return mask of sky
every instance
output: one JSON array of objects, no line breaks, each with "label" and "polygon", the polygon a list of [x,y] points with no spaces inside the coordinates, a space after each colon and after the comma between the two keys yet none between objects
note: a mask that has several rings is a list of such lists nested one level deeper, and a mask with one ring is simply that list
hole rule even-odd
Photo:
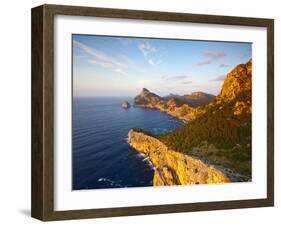
[{"label": "sky", "polygon": [[225,77],[235,66],[241,63],[245,63],[251,58],[252,52],[252,43],[222,42],[204,41],[146,38],[124,37],[88,35],[72,35],[73,59],[73,96],[123,96],[132,97],[137,95],[143,87],[161,96],[172,94],[189,94],[196,91],[200,91],[216,95],[220,92]]}]

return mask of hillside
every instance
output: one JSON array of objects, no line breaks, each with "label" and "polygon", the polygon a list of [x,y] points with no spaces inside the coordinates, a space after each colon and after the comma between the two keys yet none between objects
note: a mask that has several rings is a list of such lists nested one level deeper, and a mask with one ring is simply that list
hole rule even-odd
[{"label": "hillside", "polygon": [[164,112],[174,117],[176,117],[182,120],[188,121],[194,119],[199,110],[198,106],[203,106],[212,101],[215,97],[215,96],[201,92],[195,92],[190,95],[185,95],[183,96],[171,94],[171,95],[165,97],[161,97],[151,92],[147,88],[143,88],[140,93],[135,97],[134,101],[134,105],[137,106],[150,108],[154,108]]},{"label": "hillside", "polygon": [[[143,131],[139,131],[147,137],[150,137],[158,141],[165,146],[167,150],[172,150],[186,155],[195,159],[199,159],[208,165],[213,165],[222,172],[232,181],[250,181],[251,177],[252,143],[251,133],[252,123],[252,59],[245,64],[238,64],[226,77],[219,95],[214,98],[210,97],[211,101],[207,104],[197,107],[192,106],[183,101],[184,97],[170,94],[170,98],[163,98],[144,89],[135,99],[135,104],[158,109],[179,118],[188,120],[188,123],[171,132],[161,135],[148,134]],[[132,146],[141,152],[152,147],[150,141],[146,144],[142,139],[140,144],[135,140]],[[206,98],[205,94],[199,93],[193,93],[191,99],[200,99],[202,96]],[[157,152],[160,157],[161,155]]]},{"label": "hillside", "polygon": [[140,106],[153,106],[162,102],[162,98],[159,96],[149,91],[148,89],[144,88],[143,88],[139,94],[134,99],[134,104]]},{"label": "hillside", "polygon": [[202,106],[207,104],[211,102],[215,97],[214,95],[205,93],[203,92],[194,92],[189,95],[184,95],[184,97],[187,103],[192,106],[195,107]]},{"label": "hillside", "polygon": [[163,99],[168,101],[172,99],[176,100],[179,104],[178,106],[180,106],[184,104],[188,104],[190,106],[195,108],[201,106],[203,106],[207,104],[212,101],[215,97],[214,95],[205,93],[200,91],[196,92],[192,92],[191,94],[186,94],[182,96],[174,94],[171,94],[165,97],[163,97]]},{"label": "hillside", "polygon": [[199,112],[193,120],[174,131],[158,137],[161,141],[169,147],[177,151],[186,153],[190,155],[198,157],[208,162],[232,169],[248,178],[251,178],[251,134],[252,102],[251,98],[252,76],[252,62],[250,59],[248,63],[237,65],[227,76],[223,84],[220,94],[206,106],[200,108]]}]

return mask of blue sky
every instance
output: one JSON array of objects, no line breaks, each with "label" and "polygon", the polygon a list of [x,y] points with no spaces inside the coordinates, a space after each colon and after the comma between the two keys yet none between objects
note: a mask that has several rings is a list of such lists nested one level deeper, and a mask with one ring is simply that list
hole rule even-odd
[{"label": "blue sky", "polygon": [[171,93],[183,95],[196,91],[201,91],[217,95],[220,91],[223,80],[228,72],[229,72],[238,64],[247,62],[251,58],[252,50],[252,45],[248,43],[220,42],[183,40],[139,38],[85,35],[73,35],[73,96],[134,96],[138,94],[142,88],[146,88],[153,92],[163,96]]}]

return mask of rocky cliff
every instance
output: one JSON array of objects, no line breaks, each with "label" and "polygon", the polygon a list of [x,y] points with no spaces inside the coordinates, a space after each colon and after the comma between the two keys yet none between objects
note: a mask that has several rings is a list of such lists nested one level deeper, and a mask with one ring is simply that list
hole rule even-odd
[{"label": "rocky cliff", "polygon": [[134,98],[134,101],[135,105],[142,106],[153,107],[160,103],[161,103],[162,100],[161,97],[149,91],[148,89],[144,88],[143,88],[139,94]]},{"label": "rocky cliff", "polygon": [[[223,84],[220,94],[214,98],[210,97],[211,102],[203,106],[197,107],[193,107],[185,102],[183,102],[181,97],[174,95],[169,98],[163,98],[151,93],[146,88],[135,100],[135,104],[142,103],[142,106],[155,108],[181,119],[190,121],[177,129],[166,134],[149,136],[146,134],[139,134],[131,131],[129,134],[129,142],[132,147],[148,155],[156,168],[155,173],[154,185],[160,185],[172,183],[175,184],[200,183],[216,183],[216,181],[224,180],[225,174],[232,181],[251,181],[252,155],[252,62],[250,59],[247,63],[238,65],[231,71],[227,75]],[[205,97],[202,93],[194,93],[192,98]],[[208,166],[209,165],[216,165],[216,170]],[[198,174],[198,167],[202,173]],[[194,160],[191,156],[195,158],[201,160]],[[219,175],[218,177],[212,175]]]},{"label": "rocky cliff", "polygon": [[251,177],[251,165],[252,153],[251,149],[252,109],[252,60],[249,60],[247,63],[238,65],[231,71],[227,75],[224,81],[220,94],[212,101],[208,104],[202,107],[196,108],[196,112],[194,120],[171,132],[158,137],[162,142],[170,148],[179,152],[183,152],[196,157],[206,160],[211,163],[219,164],[226,168],[230,169],[242,175],[243,181],[248,181]]},{"label": "rocky cliff", "polygon": [[220,93],[218,97],[218,99],[222,100],[225,102],[229,102],[238,98],[242,99],[241,98],[246,101],[251,101],[252,79],[252,61],[251,59],[245,64],[240,64],[235,67],[226,77],[224,81],[223,86]]},{"label": "rocky cliff", "polygon": [[199,184],[209,184],[226,183],[230,181],[228,177],[225,174],[211,166],[204,163],[200,160],[195,159],[182,153],[176,152],[170,149],[159,140],[140,131],[134,130],[130,130],[128,134],[128,142],[134,149],[147,155],[155,168],[153,180],[153,186],[174,185]]},{"label": "rocky cliff", "polygon": [[190,95],[178,96],[180,95],[170,95],[166,97],[161,97],[151,92],[147,88],[143,88],[140,93],[140,94],[135,97],[134,102],[135,106],[138,106],[150,108],[154,108],[164,112],[174,117],[187,121],[194,119],[200,110],[198,107],[206,104],[213,100],[215,96],[201,92],[195,92]]}]

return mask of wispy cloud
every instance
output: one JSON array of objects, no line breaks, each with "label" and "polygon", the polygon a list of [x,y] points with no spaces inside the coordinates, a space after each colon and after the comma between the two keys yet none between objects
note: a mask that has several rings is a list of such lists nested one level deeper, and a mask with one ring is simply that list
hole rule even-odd
[{"label": "wispy cloud", "polygon": [[144,42],[138,45],[138,47],[139,49],[145,57],[146,57],[152,53],[158,52],[156,51],[158,50],[154,47],[148,42]]},{"label": "wispy cloud", "polygon": [[188,76],[186,75],[180,75],[176,76],[169,76],[171,77],[162,76],[163,79],[168,80],[182,80],[188,78]]},{"label": "wispy cloud", "polygon": [[221,51],[205,51],[204,53],[203,51],[203,56],[205,57],[214,60],[212,59],[217,59],[222,58],[226,56],[225,52]]},{"label": "wispy cloud", "polygon": [[226,68],[230,66],[227,64],[220,64],[219,67],[224,68]]},{"label": "wispy cloud", "polygon": [[126,74],[125,71],[128,67],[128,66],[126,63],[122,62],[119,60],[109,56],[103,52],[100,51],[94,48],[88,46],[74,39],[73,44],[81,49],[86,53],[92,57],[92,58],[87,61],[89,62],[98,65],[101,67],[106,68],[112,69],[114,71],[121,74]]},{"label": "wispy cloud", "polygon": [[148,63],[151,65],[156,65],[161,63],[162,61],[160,59],[156,60],[151,58],[149,60],[148,58]]},{"label": "wispy cloud", "polygon": [[226,76],[227,75],[220,75],[215,78],[211,80],[208,81],[215,82],[224,81],[224,80]]},{"label": "wispy cloud", "polygon": [[173,81],[178,82],[176,83],[180,82],[182,84],[190,84],[193,82],[185,79],[189,78],[189,76],[185,75],[178,75],[176,76],[162,76],[162,79],[167,80],[172,82]]},{"label": "wispy cloud", "polygon": [[140,50],[144,57],[150,65],[156,65],[161,63],[162,62],[160,58],[158,53],[158,49],[150,44],[148,41],[140,43],[137,47],[138,47],[139,51]]},{"label": "wispy cloud", "polygon": [[116,68],[115,71],[116,72],[124,75],[128,75],[127,74],[124,70],[120,68]]},{"label": "wispy cloud", "polygon": [[87,57],[84,55],[74,55],[74,58],[78,59],[82,59]]},{"label": "wispy cloud", "polygon": [[197,65],[200,66],[207,65],[211,63],[215,60],[222,58],[224,58],[226,56],[225,52],[221,51],[206,51],[202,53],[202,55],[205,59],[198,63]]},{"label": "wispy cloud", "polygon": [[205,60],[200,62],[196,65],[200,66],[209,64],[212,62],[209,60]]}]

